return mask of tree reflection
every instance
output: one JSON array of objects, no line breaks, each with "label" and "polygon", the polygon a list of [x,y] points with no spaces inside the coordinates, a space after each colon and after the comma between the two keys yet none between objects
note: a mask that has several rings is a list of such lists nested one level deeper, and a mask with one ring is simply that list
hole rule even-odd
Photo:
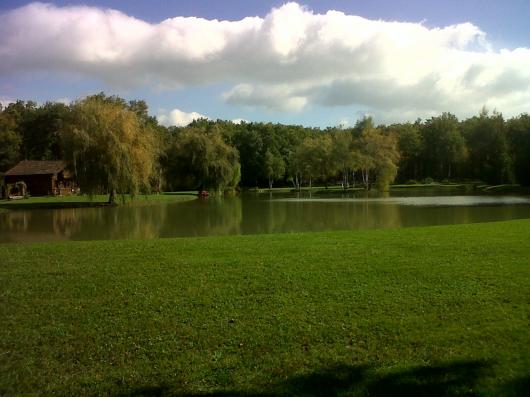
[{"label": "tree reflection", "polygon": [[[329,195],[319,195],[317,199],[309,199],[309,194],[299,192],[288,196],[292,201],[285,201],[269,198],[269,194],[261,195],[244,195],[193,200],[188,202],[160,203],[138,206],[130,205],[111,207],[63,209],[15,210],[0,213],[0,242],[21,242],[54,240],[145,239],[161,237],[267,233],[388,228],[480,222],[524,218],[530,218],[530,205],[484,205],[450,206],[403,205],[398,201],[386,201],[372,200],[373,195],[345,193],[334,199]],[[303,199],[297,200],[297,193]]]}]

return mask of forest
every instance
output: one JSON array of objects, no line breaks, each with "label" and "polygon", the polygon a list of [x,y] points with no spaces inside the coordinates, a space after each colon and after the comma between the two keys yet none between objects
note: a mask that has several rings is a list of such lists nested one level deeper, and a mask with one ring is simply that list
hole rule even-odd
[{"label": "forest", "polygon": [[0,108],[0,175],[21,160],[66,160],[75,174],[84,193],[108,193],[112,196],[119,194],[182,189],[221,191],[243,188],[289,186],[295,189],[320,185],[340,185],[345,189],[356,186],[386,190],[391,183],[428,183],[432,181],[455,181],[480,182],[492,185],[514,183],[530,186],[530,114],[523,114],[506,120],[498,111],[489,112],[485,107],[475,116],[462,120],[447,112],[425,120],[376,126],[370,117],[363,118],[352,127],[311,128],[302,126],[254,122],[234,123],[230,121],[199,119],[184,127],[167,127],[160,125],[155,117],[149,115],[147,104],[141,100],[129,101],[102,93],[75,101],[69,105],[51,102],[39,105],[32,101],[18,101]]}]

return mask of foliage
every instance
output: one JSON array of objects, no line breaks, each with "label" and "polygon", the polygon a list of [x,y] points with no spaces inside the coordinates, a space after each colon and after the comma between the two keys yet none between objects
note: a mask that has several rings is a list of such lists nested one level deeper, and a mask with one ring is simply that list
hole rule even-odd
[{"label": "foliage", "polygon": [[428,161],[427,166],[431,173],[428,175],[441,179],[445,177],[450,178],[455,165],[461,163],[466,159],[467,153],[467,149],[465,140],[462,134],[458,119],[453,115],[449,113],[444,113],[441,115],[427,120],[423,126],[424,133],[423,133],[425,145],[423,150],[428,151],[424,154]]},{"label": "foliage", "polygon": [[[361,118],[352,128],[311,128],[295,125],[244,122],[239,124],[221,120],[195,120],[187,127],[162,127],[150,114],[145,100],[127,101],[119,97],[100,93],[90,98],[129,112],[135,117],[137,127],[149,136],[156,136],[152,146],[153,162],[148,162],[152,170],[147,185],[141,188],[158,191],[179,186],[197,188],[199,184],[212,185],[213,189],[234,188],[234,181],[215,182],[207,177],[237,180],[237,167],[230,171],[230,165],[205,172],[196,168],[188,175],[189,165],[181,162],[182,169],[176,169],[177,163],[173,154],[177,148],[177,141],[189,127],[220,137],[213,139],[220,144],[219,152],[233,159],[239,166],[241,187],[293,185],[296,189],[315,180],[325,184],[340,184],[345,189],[354,185],[360,178],[367,190],[375,185],[384,190],[395,177],[400,182],[430,178],[438,180],[481,180],[490,184],[519,183],[530,185],[529,115],[524,114],[506,121],[496,110],[490,114],[485,108],[476,116],[460,121],[449,112],[424,120],[376,126],[370,117]],[[72,122],[82,122],[71,115],[77,111],[78,103],[70,105],[47,103],[39,106],[34,102],[17,101],[0,110],[0,171],[5,171],[22,159],[45,160],[73,158],[73,152],[65,132],[72,129]],[[95,190],[100,191],[107,189],[106,182]],[[216,151],[208,144],[209,156]],[[394,140],[399,155],[394,151]],[[229,148],[238,152],[233,154]]]},{"label": "foliage", "polygon": [[364,123],[364,128],[361,132],[357,144],[360,154],[359,158],[364,184],[369,189],[374,181],[379,190],[384,191],[388,190],[390,182],[393,182],[397,174],[398,164],[400,156],[397,145],[397,137],[393,134],[387,134],[380,130],[373,127],[371,123]]},{"label": "foliage", "polygon": [[415,124],[409,123],[395,124],[388,127],[388,131],[393,132],[398,138],[398,146],[401,156],[399,170],[399,179],[404,180],[411,179],[416,180],[419,175],[421,167],[421,156],[424,149],[424,140],[421,131],[421,124],[418,120]]},{"label": "foliage", "polygon": [[515,179],[523,185],[530,186],[530,114],[523,114],[508,121],[507,126],[507,136],[510,143],[510,150],[514,169]]},{"label": "foliage", "polygon": [[285,174],[285,163],[283,159],[279,153],[272,153],[269,149],[265,153],[264,160],[265,174],[269,181],[269,189],[272,189],[273,184],[274,180],[282,178]]},{"label": "foliage", "polygon": [[16,164],[20,158],[20,152],[22,141],[19,131],[17,129],[17,123],[14,117],[7,112],[2,112],[0,115],[0,170],[7,170]]},{"label": "foliage", "polygon": [[190,126],[176,133],[171,144],[167,150],[166,157],[166,179],[172,187],[196,188],[199,190],[212,189],[218,192],[235,188],[239,182],[241,174],[238,153],[236,149],[226,143],[218,129],[214,128],[208,130],[204,128]]},{"label": "foliage", "polygon": [[469,160],[473,178],[480,179],[491,184],[500,184],[513,182],[513,171],[506,130],[504,120],[501,114],[494,111],[490,116],[484,107],[479,115],[469,119],[464,122],[464,127],[470,153]]},{"label": "foliage", "polygon": [[72,105],[69,116],[63,127],[63,136],[65,147],[69,147],[66,156],[78,180],[83,192],[93,194],[109,192],[109,202],[114,202],[116,193],[123,195],[127,193],[134,195],[150,189],[150,180],[156,167],[157,139],[153,130],[147,126],[142,126],[136,114],[128,109],[122,102],[113,97],[106,97],[100,94],[83,99]]},{"label": "foliage", "polygon": [[310,187],[311,187],[313,179],[318,179],[326,182],[330,175],[335,171],[331,162],[330,163],[332,152],[332,142],[330,134],[323,134],[315,136],[305,138],[301,145],[298,148],[295,154],[295,160],[297,163],[297,167],[300,171],[301,175],[307,179]]}]

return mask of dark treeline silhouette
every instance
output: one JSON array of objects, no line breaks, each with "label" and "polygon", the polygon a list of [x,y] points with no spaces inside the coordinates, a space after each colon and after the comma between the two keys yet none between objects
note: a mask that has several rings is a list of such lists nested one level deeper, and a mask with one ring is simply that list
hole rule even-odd
[{"label": "dark treeline silhouette", "polygon": [[[237,186],[248,187],[290,186],[294,188],[309,187],[315,184],[340,184],[345,188],[359,185],[368,189],[373,186],[385,190],[391,182],[408,183],[430,181],[475,181],[493,185],[515,183],[530,186],[530,115],[524,114],[505,120],[500,113],[484,109],[476,116],[461,121],[448,112],[426,120],[375,126],[371,118],[360,119],[352,128],[332,127],[324,129],[282,124],[197,120],[185,127],[164,127],[148,114],[148,107],[144,101],[128,101],[101,93],[67,105],[60,103],[46,103],[40,106],[33,102],[18,101],[0,109],[0,174],[23,159],[38,160],[66,159],[76,171],[84,170],[83,178],[90,184],[90,192],[122,193],[126,191],[192,189],[228,190]],[[105,168],[107,160],[98,164],[94,159],[112,158],[114,152],[123,162]],[[97,146],[91,136],[96,130],[99,138]],[[135,173],[135,177],[126,177],[126,172]],[[137,157],[126,157],[131,152]]]}]

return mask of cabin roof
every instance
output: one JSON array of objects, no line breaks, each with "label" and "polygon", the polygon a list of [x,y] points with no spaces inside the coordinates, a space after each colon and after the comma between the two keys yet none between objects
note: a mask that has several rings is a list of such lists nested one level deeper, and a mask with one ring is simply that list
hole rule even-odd
[{"label": "cabin roof", "polygon": [[65,161],[45,161],[27,160],[23,160],[16,165],[12,168],[7,171],[4,175],[7,176],[35,175],[43,175],[54,174],[59,172],[65,169],[66,165]]}]

